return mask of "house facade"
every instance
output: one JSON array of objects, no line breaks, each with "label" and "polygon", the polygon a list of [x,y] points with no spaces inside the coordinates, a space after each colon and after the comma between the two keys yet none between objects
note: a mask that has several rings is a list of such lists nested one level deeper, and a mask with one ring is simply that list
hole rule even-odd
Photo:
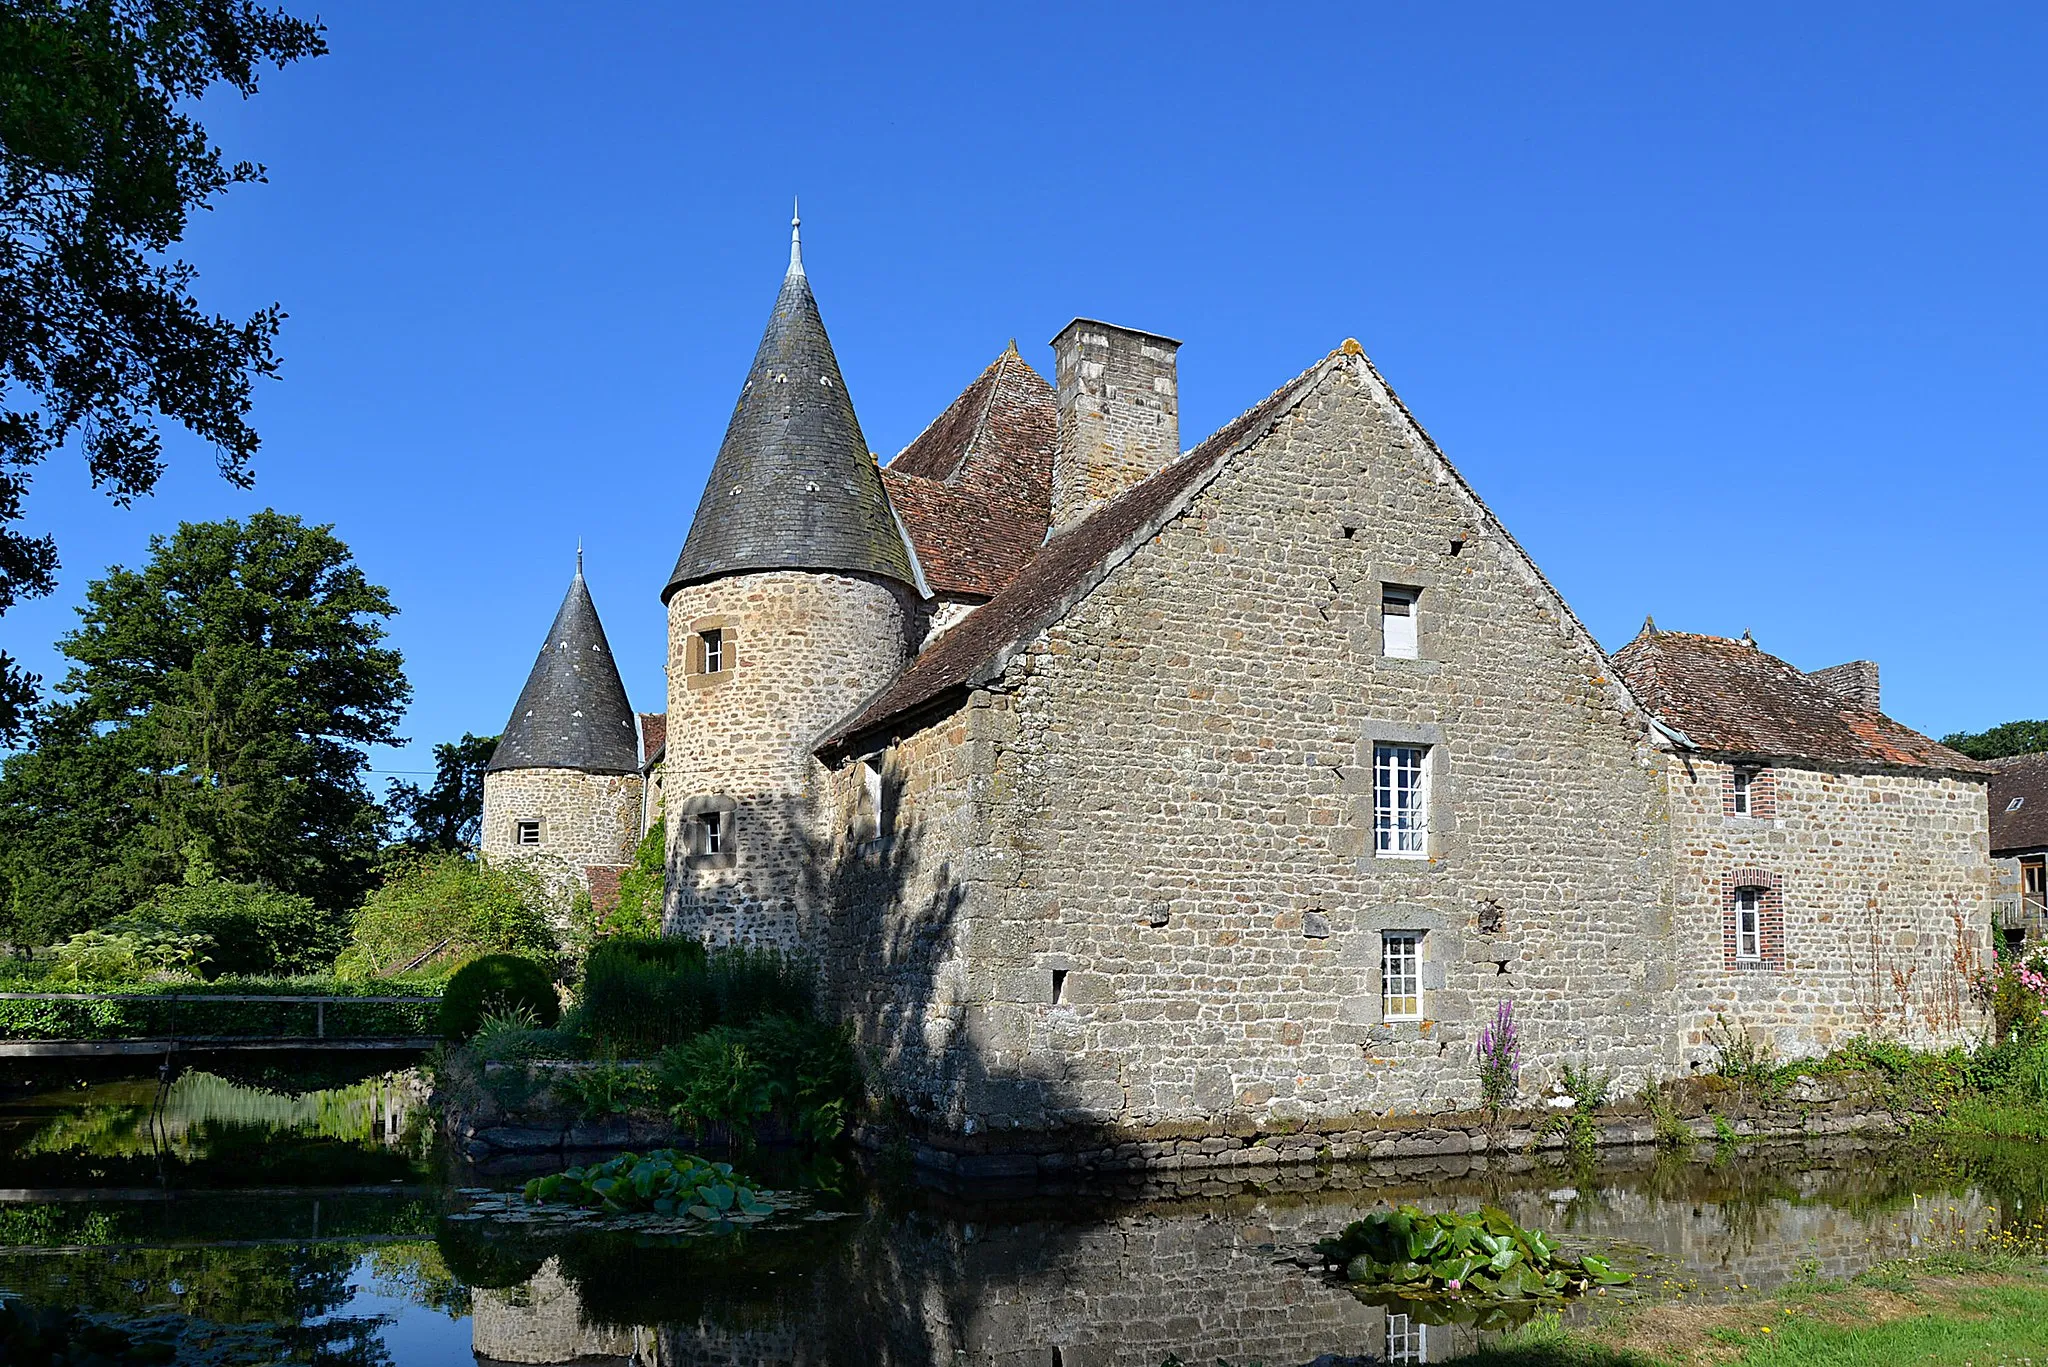
[{"label": "house facade", "polygon": [[1863,1031],[1940,1044],[1975,1037],[1965,978],[1987,953],[1987,770],[1882,716],[1872,665],[1804,673],[1748,643],[1653,629],[1610,658],[1351,340],[1184,452],[1174,340],[1082,318],[1054,338],[1053,383],[1009,348],[886,469],[869,453],[793,240],[791,266],[670,580],[664,810],[669,832],[668,930],[712,942],[778,945],[818,961],[828,997],[879,1063],[900,1115],[935,1145],[1057,1146],[1071,1135],[1237,1134],[1476,1106],[1476,1031],[1507,1000],[1521,1022],[1524,1091],[1543,1090],[1568,1064],[1610,1074],[1622,1090],[1712,1065],[1716,1031],[1742,1031],[1794,1057]]}]

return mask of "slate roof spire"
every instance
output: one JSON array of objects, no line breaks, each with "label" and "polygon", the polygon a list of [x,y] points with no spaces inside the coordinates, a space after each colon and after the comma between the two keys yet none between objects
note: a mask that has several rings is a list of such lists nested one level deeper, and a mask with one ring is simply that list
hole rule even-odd
[{"label": "slate roof spire", "polygon": [[638,732],[628,699],[582,571],[580,544],[577,570],[487,770],[562,768],[594,773],[633,773],[638,771]]},{"label": "slate roof spire", "polygon": [[677,563],[661,596],[664,602],[685,585],[749,570],[804,569],[863,573],[914,586],[915,576],[877,467],[860,427],[802,264],[798,220],[793,215],[790,264]]}]

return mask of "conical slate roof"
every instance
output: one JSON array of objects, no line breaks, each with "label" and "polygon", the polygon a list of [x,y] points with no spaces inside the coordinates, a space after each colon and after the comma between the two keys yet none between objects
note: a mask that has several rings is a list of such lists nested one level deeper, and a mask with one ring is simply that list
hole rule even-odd
[{"label": "conical slate roof", "polygon": [[793,232],[791,262],[676,566],[661,596],[664,602],[684,585],[747,570],[808,569],[859,572],[911,584],[915,580],[875,462],[862,433],[802,265]]},{"label": "conical slate roof", "polygon": [[594,773],[632,773],[638,770],[638,741],[634,716],[580,566],[506,726],[487,771],[560,767]]}]

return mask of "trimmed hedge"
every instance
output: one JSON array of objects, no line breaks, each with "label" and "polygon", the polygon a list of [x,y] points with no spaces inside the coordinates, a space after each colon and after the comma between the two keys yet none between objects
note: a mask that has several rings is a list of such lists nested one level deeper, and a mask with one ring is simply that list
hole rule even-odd
[{"label": "trimmed hedge", "polygon": [[[105,999],[86,1001],[0,1000],[0,1040],[100,1040],[178,1036],[270,1037],[313,1034],[317,1015],[324,1014],[324,1034],[330,1037],[431,1037],[437,1033],[438,1002],[386,1003],[350,1000],[367,996],[436,996],[439,985],[385,981],[371,984],[340,983],[331,979],[224,979],[213,982],[120,985]],[[321,1004],[274,1001],[232,1002],[180,1001],[187,996],[240,995],[319,996]],[[0,991],[69,992],[75,989],[39,979],[0,980]]]},{"label": "trimmed hedge", "polygon": [[551,1028],[560,1020],[560,1002],[552,978],[538,963],[515,955],[497,954],[474,959],[450,977],[442,997],[439,1020],[442,1035],[449,1040],[469,1040],[486,1015],[526,1011],[532,1013],[539,1028]]}]

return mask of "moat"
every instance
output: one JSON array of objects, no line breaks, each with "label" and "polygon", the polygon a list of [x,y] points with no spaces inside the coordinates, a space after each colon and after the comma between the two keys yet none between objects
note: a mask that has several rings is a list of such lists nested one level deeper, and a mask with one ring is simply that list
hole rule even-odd
[{"label": "moat", "polygon": [[51,1079],[0,1099],[0,1299],[21,1314],[55,1312],[176,1348],[180,1361],[365,1363],[953,1363],[1078,1364],[1427,1362],[1455,1359],[1494,1331],[1420,1306],[1371,1304],[1292,1261],[1311,1243],[1382,1201],[1466,1207],[1485,1201],[1639,1273],[1622,1295],[1710,1297],[1814,1275],[1847,1276],[1879,1261],[2001,1228],[2036,1228],[2048,1203],[2048,1155],[2025,1147],[1957,1148],[1871,1143],[1612,1152],[1579,1167],[1523,1159],[1288,1170],[1253,1181],[1161,1175],[1119,1187],[940,1189],[884,1159],[760,1152],[741,1160],[768,1185],[804,1192],[801,1213],[735,1233],[666,1237],[475,1218],[469,1205],[541,1168],[474,1168],[434,1151],[419,1089],[407,1076],[368,1078],[297,1096],[191,1071],[160,1092],[156,1078]]}]

